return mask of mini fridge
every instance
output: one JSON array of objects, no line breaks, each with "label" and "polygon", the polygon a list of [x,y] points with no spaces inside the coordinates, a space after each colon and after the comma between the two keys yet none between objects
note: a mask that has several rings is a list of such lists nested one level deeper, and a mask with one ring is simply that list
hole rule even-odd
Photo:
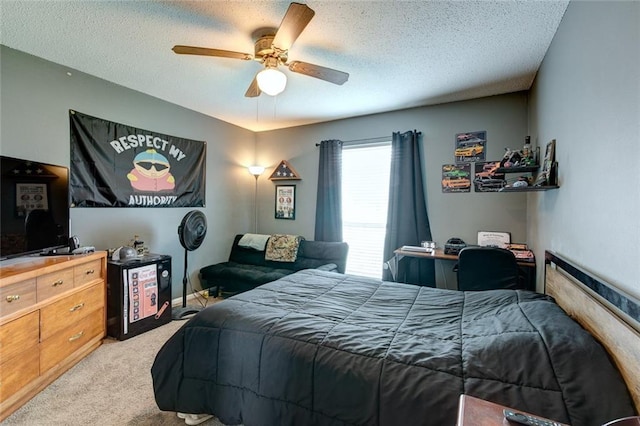
[{"label": "mini fridge", "polygon": [[171,256],[150,254],[127,260],[108,260],[107,265],[107,334],[119,340],[125,340],[155,328],[171,321]]}]

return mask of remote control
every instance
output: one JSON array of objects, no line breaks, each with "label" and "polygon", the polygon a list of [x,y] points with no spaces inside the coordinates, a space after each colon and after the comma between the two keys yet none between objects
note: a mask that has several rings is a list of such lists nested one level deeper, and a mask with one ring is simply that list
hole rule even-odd
[{"label": "remote control", "polygon": [[506,420],[520,424],[524,425],[537,426],[562,426],[561,424],[553,421],[526,415],[522,413],[507,409],[504,409],[503,413]]},{"label": "remote control", "polygon": [[85,246],[83,247],[79,247],[71,251],[73,252],[70,253],[75,254],[82,254],[91,253],[95,251],[95,247],[93,246]]}]

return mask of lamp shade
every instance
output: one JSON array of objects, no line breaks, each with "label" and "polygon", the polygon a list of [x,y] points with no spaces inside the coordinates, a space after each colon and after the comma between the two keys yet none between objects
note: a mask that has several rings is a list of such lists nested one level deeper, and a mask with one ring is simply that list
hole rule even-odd
[{"label": "lamp shade", "polygon": [[271,96],[275,96],[282,92],[286,85],[287,79],[285,74],[275,68],[268,67],[258,73],[256,77],[258,85],[261,91]]},{"label": "lamp shade", "polygon": [[256,177],[261,175],[264,171],[266,169],[262,166],[255,165],[253,166],[249,166],[248,169],[251,175],[256,176]]}]

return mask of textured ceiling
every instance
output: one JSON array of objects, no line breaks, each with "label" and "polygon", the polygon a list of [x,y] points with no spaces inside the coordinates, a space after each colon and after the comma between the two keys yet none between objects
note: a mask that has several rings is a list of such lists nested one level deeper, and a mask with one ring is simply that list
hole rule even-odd
[{"label": "textured ceiling", "polygon": [[190,45],[253,53],[252,32],[264,27],[278,27],[290,2],[272,1],[0,1],[0,43],[4,45],[104,79],[251,130],[260,131],[529,89],[535,75],[568,5],[568,1],[317,1],[306,2],[315,12],[315,16],[289,51],[289,59],[304,61],[348,72],[351,77],[342,87],[283,69],[288,77],[287,89],[276,97],[245,98],[244,93],[261,66],[258,62],[174,54],[170,49],[177,44]]}]

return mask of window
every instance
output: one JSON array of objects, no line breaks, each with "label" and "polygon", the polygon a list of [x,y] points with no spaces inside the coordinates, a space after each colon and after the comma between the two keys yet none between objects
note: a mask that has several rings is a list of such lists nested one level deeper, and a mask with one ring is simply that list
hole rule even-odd
[{"label": "window", "polygon": [[343,146],[342,165],[342,202],[343,238],[349,245],[349,253],[345,273],[380,278],[382,274],[383,255],[387,213],[390,168],[391,158],[391,146],[390,142],[374,144],[349,146]]}]

